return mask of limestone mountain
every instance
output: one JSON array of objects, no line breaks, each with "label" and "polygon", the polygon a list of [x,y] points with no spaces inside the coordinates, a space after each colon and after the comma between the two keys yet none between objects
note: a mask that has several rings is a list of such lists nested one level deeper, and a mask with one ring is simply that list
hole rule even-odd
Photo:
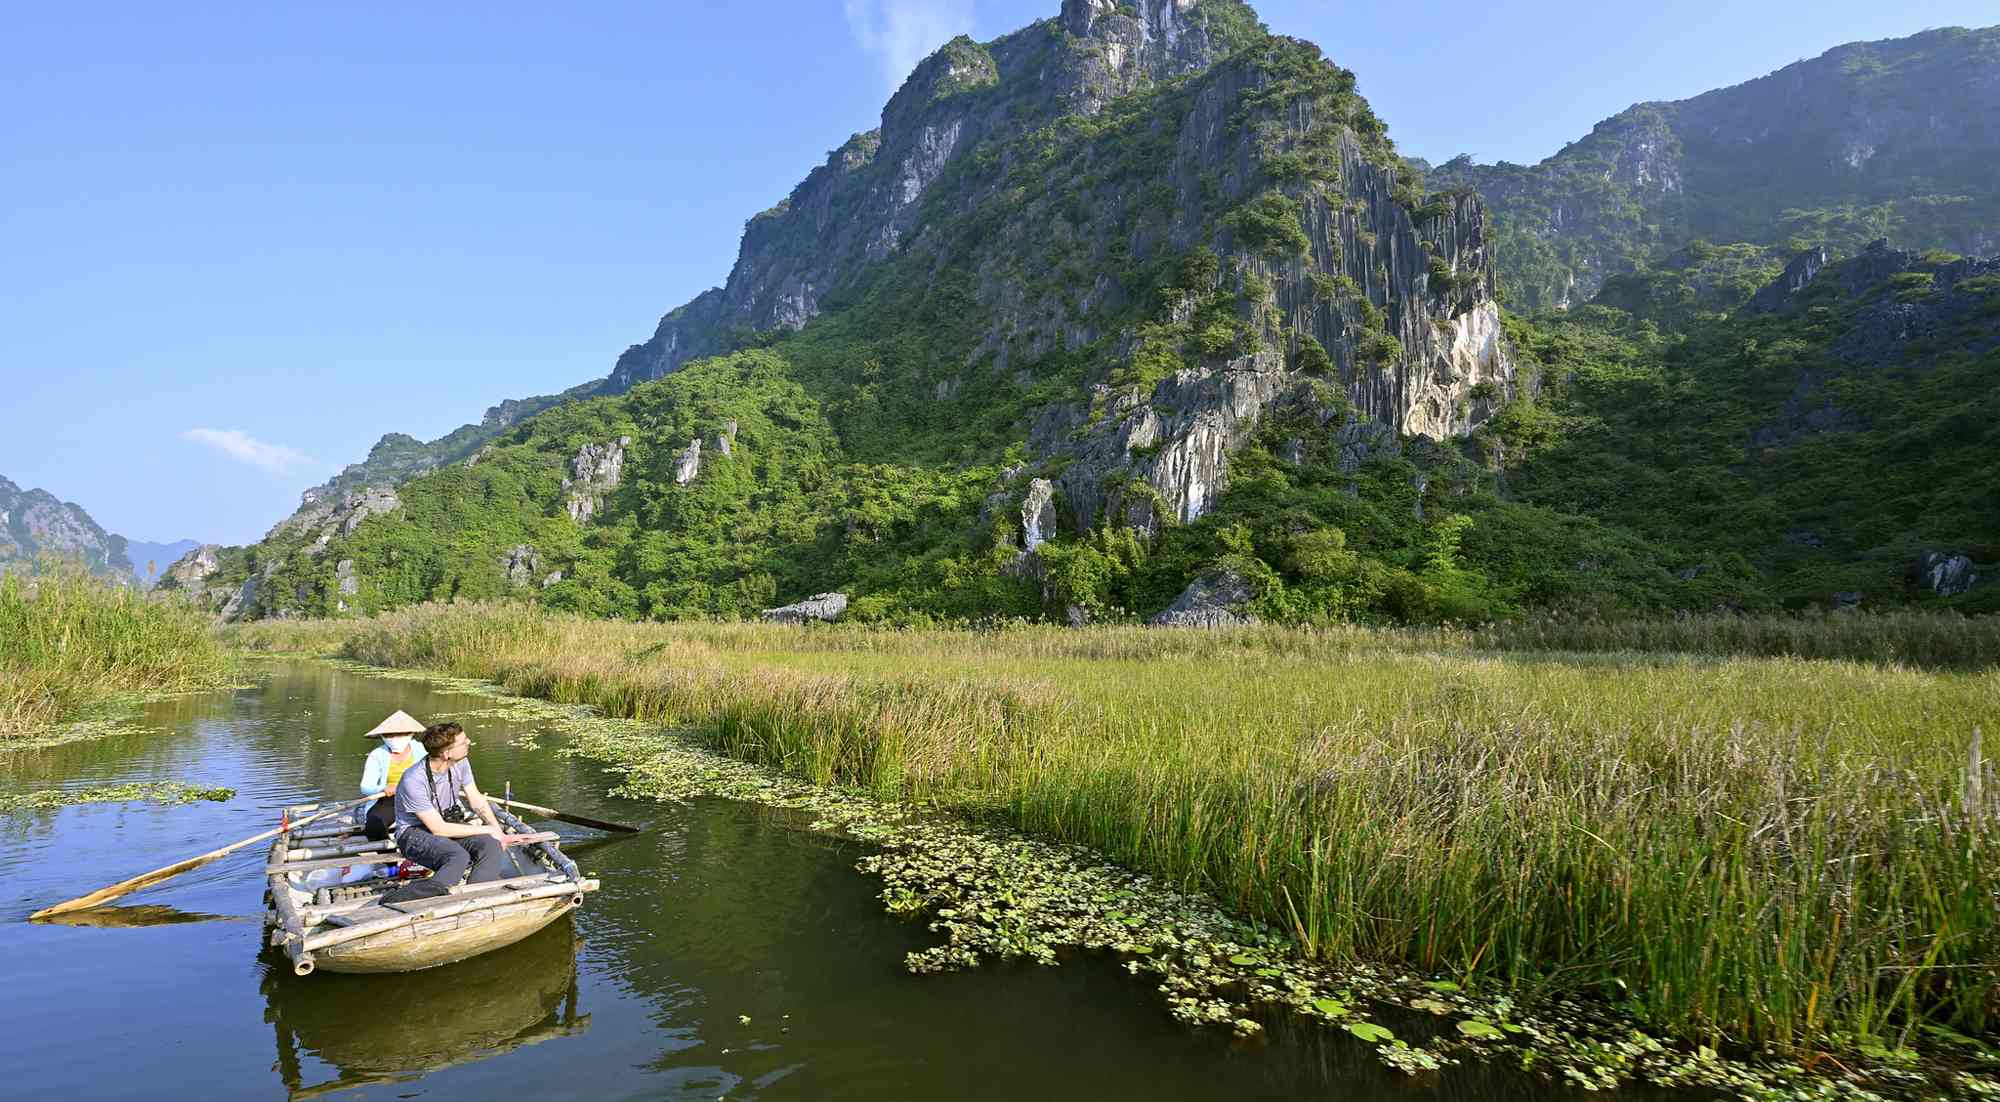
[{"label": "limestone mountain", "polygon": [[750,219],[728,281],[673,310],[599,382],[506,407],[432,445],[392,436],[250,548],[200,547],[162,585],[194,593],[226,617],[363,614],[430,599],[510,596],[595,615],[671,617],[830,608],[855,619],[1163,617],[1166,622],[1342,618],[1467,622],[1548,606],[1618,612],[1921,602],[1976,610],[1994,601],[1978,574],[1999,553],[1990,488],[1962,474],[1992,466],[1998,302],[1993,263],[1859,246],[1853,259],[1762,244],[1652,246],[1591,305],[1560,316],[1502,318],[1494,279],[1523,223],[1497,228],[1481,195],[1460,186],[1426,191],[1344,71],[1308,43],[1270,35],[1236,0],[1066,0],[1059,15],[987,43],[957,38],[918,66],[869,133],[851,137],[777,205]]},{"label": "limestone mountain", "polygon": [[131,570],[125,538],[107,532],[80,506],[62,501],[42,489],[23,489],[5,477],[0,477],[0,572],[32,570],[45,555],[79,562],[94,573],[109,576],[129,576]]},{"label": "limestone mountain", "polygon": [[[1493,254],[1478,200],[1422,195],[1347,73],[1308,43],[1273,36],[1236,0],[1068,0],[1059,15],[985,44],[957,38],[922,63],[884,109],[880,129],[850,138],[776,206],[750,220],[728,282],[667,314],[649,340],[626,351],[609,377],[529,421],[421,455],[407,445],[376,449],[375,467],[321,493],[237,562],[217,552],[218,572],[248,615],[370,607],[424,596],[505,588],[519,545],[573,586],[598,547],[610,578],[649,596],[616,595],[615,609],[643,614],[743,610],[760,601],[852,583],[834,557],[687,577],[610,543],[685,539],[689,519],[642,507],[659,486],[692,486],[716,467],[742,468],[749,497],[775,491],[768,430],[809,451],[818,512],[768,549],[783,559],[798,539],[867,542],[866,527],[843,513],[870,496],[942,495],[930,527],[985,528],[1002,499],[1045,477],[1072,536],[1112,519],[1146,533],[1199,521],[1228,482],[1231,454],[1280,411],[1437,440],[1460,436],[1500,407],[1513,386],[1492,291]],[[344,560],[359,497],[401,494],[402,511],[373,524],[410,523],[414,499],[387,468],[400,455],[424,466],[456,460],[429,478],[499,479],[505,445],[544,439],[546,419],[596,419],[602,430],[538,452],[541,475],[509,470],[537,514],[458,562]],[[635,389],[705,363],[739,389],[689,379],[679,388],[707,406],[637,418],[659,399]],[[602,485],[597,508],[579,514],[560,482]],[[586,452],[618,447],[624,479],[600,478]]]},{"label": "limestone mountain", "polygon": [[1932,30],[1901,39],[1843,45],[1755,80],[1681,101],[1640,103],[1598,124],[1591,133],[1534,166],[1455,159],[1429,171],[1431,187],[1469,186],[1485,199],[1496,221],[1503,297],[1515,307],[1532,308],[1587,302],[1609,277],[1644,266],[1698,239],[1719,243],[1823,245],[1849,256],[1877,237],[1901,247],[1983,255],[2000,249],[2000,28]]}]

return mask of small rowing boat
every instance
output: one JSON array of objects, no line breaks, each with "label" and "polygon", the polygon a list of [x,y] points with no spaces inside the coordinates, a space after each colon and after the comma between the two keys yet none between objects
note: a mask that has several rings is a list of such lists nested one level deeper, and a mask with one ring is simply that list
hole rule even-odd
[{"label": "small rowing boat", "polygon": [[519,875],[486,883],[453,887],[447,895],[386,904],[381,898],[407,880],[376,878],[340,883],[358,871],[402,862],[392,842],[367,840],[361,823],[348,818],[311,816],[318,804],[287,808],[287,820],[302,819],[275,837],[266,864],[269,909],[266,918],[271,944],[282,948],[300,977],[318,970],[354,973],[408,972],[450,963],[518,942],[578,907],[599,883],[583,876],[575,862],[561,853],[555,833],[534,833],[517,817],[496,805],[495,811],[507,829],[530,837],[507,850]]}]

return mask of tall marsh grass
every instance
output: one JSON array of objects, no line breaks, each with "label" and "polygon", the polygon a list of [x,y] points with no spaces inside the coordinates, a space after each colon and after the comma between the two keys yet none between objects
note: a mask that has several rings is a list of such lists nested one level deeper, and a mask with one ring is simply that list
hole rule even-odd
[{"label": "tall marsh grass", "polygon": [[340,629],[261,625],[236,631],[238,644],[269,649],[336,646],[360,661],[492,678],[522,693],[691,728],[713,748],[805,777],[990,815],[1043,837],[1084,844],[1293,931],[1309,951],[1327,960],[1393,962],[1479,984],[1604,997],[1682,1038],[1815,1045],[1832,1036],[1896,1038],[1922,1022],[1979,1035],[2000,1023],[2000,786],[1976,732],[2000,738],[2000,679],[1991,674],[1792,658],[1717,660],[1667,654],[1578,655],[1501,650],[1479,634],[1330,630],[893,632],[742,625],[635,625],[550,616],[511,606],[424,606]]},{"label": "tall marsh grass", "polygon": [[79,706],[100,697],[123,692],[172,691],[201,688],[221,683],[227,670],[227,651],[214,639],[208,618],[184,603],[112,586],[75,568],[54,566],[33,577],[0,575],[0,749],[10,740],[51,726]]}]

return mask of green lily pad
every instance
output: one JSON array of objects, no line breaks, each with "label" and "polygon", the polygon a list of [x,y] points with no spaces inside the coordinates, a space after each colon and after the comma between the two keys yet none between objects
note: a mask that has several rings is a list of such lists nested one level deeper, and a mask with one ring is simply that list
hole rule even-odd
[{"label": "green lily pad", "polygon": [[1351,1034],[1368,1043],[1376,1043],[1395,1040],[1393,1032],[1387,1028],[1371,1022],[1356,1022],[1349,1024],[1346,1028]]},{"label": "green lily pad", "polygon": [[1154,951],[1152,946],[1144,945],[1135,945],[1130,950],[1130,952],[1143,955],[1150,954]]},{"label": "green lily pad", "polygon": [[1243,954],[1238,954],[1229,958],[1231,963],[1240,966],[1246,966],[1258,963],[1257,959],[1249,955]]},{"label": "green lily pad", "polygon": [[1436,999],[1423,998],[1414,1000],[1410,1004],[1413,1008],[1428,1011],[1438,1015],[1448,1013],[1453,1009],[1451,1005]]},{"label": "green lily pad", "polygon": [[1430,981],[1423,985],[1434,992],[1457,992],[1461,990],[1459,984],[1449,981]]},{"label": "green lily pad", "polygon": [[1516,1034],[1520,1034],[1525,1032],[1525,1028],[1519,1025],[1509,1022],[1502,1022],[1499,1027],[1507,1033]]},{"label": "green lily pad", "polygon": [[1347,1007],[1342,1003],[1336,1000],[1327,998],[1313,1000],[1312,1007],[1329,1016],[1336,1017],[1345,1016],[1348,1012]]},{"label": "green lily pad", "polygon": [[1460,1033],[1468,1037],[1476,1039],[1490,1039],[1504,1036],[1503,1032],[1493,1024],[1482,1019],[1470,1019],[1457,1023],[1457,1028]]}]

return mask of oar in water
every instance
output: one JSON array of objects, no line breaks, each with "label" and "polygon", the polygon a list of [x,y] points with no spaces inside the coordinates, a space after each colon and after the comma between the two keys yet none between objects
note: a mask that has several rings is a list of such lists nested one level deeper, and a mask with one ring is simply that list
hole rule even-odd
[{"label": "oar in water", "polygon": [[242,848],[274,837],[319,818],[369,802],[376,797],[365,797],[329,807],[221,848],[120,882],[86,895],[38,911],[29,916],[31,920],[39,920],[66,913],[91,908],[204,866]]},{"label": "oar in water", "polygon": [[504,798],[494,801],[515,809],[540,817],[595,829],[619,833],[639,833],[641,828],[603,821],[525,802]]}]

